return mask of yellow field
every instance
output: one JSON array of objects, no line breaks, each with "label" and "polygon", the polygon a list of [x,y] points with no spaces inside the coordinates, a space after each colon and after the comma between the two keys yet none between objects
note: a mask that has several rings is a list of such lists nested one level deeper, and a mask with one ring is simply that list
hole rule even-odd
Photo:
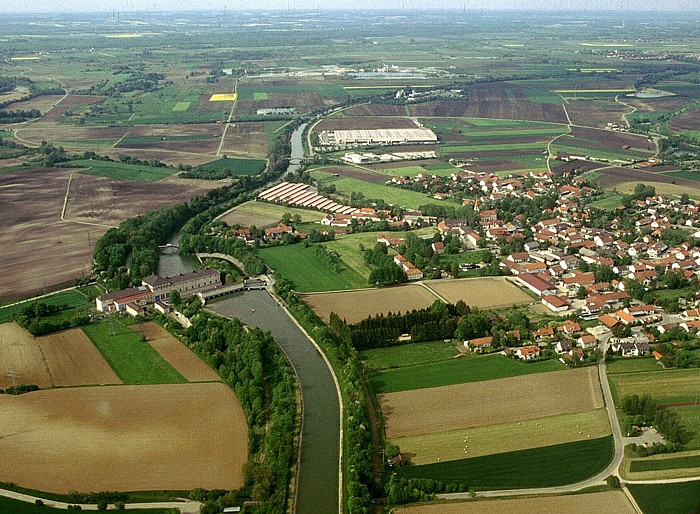
[{"label": "yellow field", "polygon": [[218,94],[213,94],[210,98],[209,102],[228,101],[236,101],[237,99],[237,93],[216,93]]},{"label": "yellow field", "polygon": [[494,454],[528,449],[603,437],[611,434],[609,420],[604,408],[584,412],[544,417],[514,422],[393,439],[391,442],[397,444],[403,451],[412,455],[411,462],[416,465],[428,464],[440,461],[456,460]]},{"label": "yellow field", "polygon": [[598,47],[631,47],[635,46],[633,44],[621,43],[592,43],[586,42],[584,43],[577,43],[581,46]]},{"label": "yellow field", "polygon": [[139,38],[144,36],[144,34],[142,33],[126,33],[124,34],[111,34],[105,35],[105,37],[110,38],[120,39],[123,38]]},{"label": "yellow field", "polygon": [[378,395],[378,401],[384,417],[387,437],[391,439],[442,432],[448,429],[463,429],[515,422],[569,413],[583,412],[603,408],[604,404],[599,383],[597,366],[568,370],[542,373],[530,375]]},{"label": "yellow field", "polygon": [[532,303],[533,299],[521,289],[503,277],[485,277],[481,278],[473,278],[444,281],[432,281],[425,284],[436,292],[450,303],[455,304],[460,300],[464,301],[467,305],[481,309],[495,309]]},{"label": "yellow field", "polygon": [[622,491],[609,491],[586,494],[497,500],[472,501],[456,503],[444,503],[394,509],[397,514],[499,514],[506,513],[529,514],[576,514],[594,512],[603,514],[607,513],[624,514],[636,514],[636,511]]},{"label": "yellow field", "polygon": [[193,384],[134,386],[76,387],[38,391],[21,395],[0,395],[0,481],[11,482],[33,489],[65,494],[72,491],[190,490],[197,487],[228,490],[243,486],[243,466],[247,459],[248,430],[242,407],[230,388],[221,382]]},{"label": "yellow field", "polygon": [[13,61],[23,61],[40,60],[40,57],[36,56],[28,56],[24,57],[11,57],[10,60]]}]

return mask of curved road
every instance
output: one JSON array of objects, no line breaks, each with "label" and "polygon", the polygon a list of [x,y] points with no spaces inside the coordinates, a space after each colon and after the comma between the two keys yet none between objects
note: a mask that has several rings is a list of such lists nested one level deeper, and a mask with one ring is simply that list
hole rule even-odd
[{"label": "curved road", "polygon": [[275,340],[285,352],[295,368],[301,390],[303,409],[302,432],[295,510],[297,514],[330,514],[341,511],[341,493],[340,459],[342,442],[341,423],[341,408],[337,383],[324,356],[287,311],[266,291],[249,291],[240,296],[231,296],[209,302],[206,308],[221,315],[238,318],[245,324],[258,327],[271,333]]}]

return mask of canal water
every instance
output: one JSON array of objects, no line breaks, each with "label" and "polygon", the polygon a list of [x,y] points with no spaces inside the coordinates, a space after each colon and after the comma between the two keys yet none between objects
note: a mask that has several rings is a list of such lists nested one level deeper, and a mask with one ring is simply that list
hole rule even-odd
[{"label": "canal water", "polygon": [[[159,263],[157,271],[157,275],[161,277],[172,277],[180,274],[189,273],[193,271],[201,270],[202,266],[196,256],[192,255],[180,255],[179,250],[173,248],[162,250],[159,254]],[[179,232],[167,242],[176,247],[179,243],[180,233]]]},{"label": "canal water", "polygon": [[296,514],[331,514],[339,511],[339,472],[340,408],[335,383],[325,361],[316,348],[267,291],[249,291],[242,294],[215,300],[207,304],[207,308],[219,314],[240,319],[244,323],[269,331],[288,356],[297,373],[302,393],[303,411],[303,424],[296,510]]}]

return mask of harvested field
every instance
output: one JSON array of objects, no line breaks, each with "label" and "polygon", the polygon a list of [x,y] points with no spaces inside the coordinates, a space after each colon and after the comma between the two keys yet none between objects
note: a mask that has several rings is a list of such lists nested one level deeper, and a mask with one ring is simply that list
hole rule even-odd
[{"label": "harvested field", "polygon": [[637,183],[643,183],[648,185],[652,185],[657,188],[657,192],[665,194],[700,193],[700,183],[695,181],[636,169],[614,167],[616,168],[607,168],[600,171],[600,176],[595,180],[602,189],[615,189],[622,192],[632,192]]},{"label": "harvested field", "polygon": [[[566,107],[572,122],[583,125],[601,128],[605,128],[608,123],[624,123],[624,115],[630,112],[631,108],[618,103],[611,99],[607,100],[602,99],[600,100],[570,100]],[[628,99],[624,97],[623,101],[628,104]]]},{"label": "harvested field", "polygon": [[54,386],[98,385],[103,384],[118,384],[122,383],[101,354],[80,328],[75,328],[68,330],[37,338],[37,342],[45,359]]},{"label": "harvested field", "polygon": [[319,211],[314,210],[298,209],[262,202],[251,201],[240,205],[222,215],[219,219],[230,226],[235,225],[246,227],[253,225],[260,228],[278,224],[285,213],[288,213],[292,215],[299,214],[303,222],[318,222],[325,215]]},{"label": "harvested field", "polygon": [[176,125],[147,125],[134,127],[118,144],[116,148],[129,149],[157,149],[182,152],[205,153],[214,154],[218,148],[223,129],[222,125],[212,124],[180,124]]},{"label": "harvested field", "polygon": [[43,114],[47,112],[56,102],[62,98],[62,95],[48,95],[46,96],[39,96],[31,99],[15,102],[5,107],[4,110],[28,110],[37,109]]},{"label": "harvested field", "polygon": [[[323,167],[322,170],[327,173],[335,174],[364,181],[370,183],[384,183],[391,178],[386,173],[371,171],[366,169],[350,166],[330,166],[328,167]],[[407,163],[403,163],[404,168]]]},{"label": "harvested field", "polygon": [[569,135],[564,136],[564,140],[570,135],[575,138],[573,143],[568,142],[565,144],[580,144],[584,146],[593,146],[594,148],[625,152],[642,156],[646,156],[650,153],[656,151],[656,145],[652,142],[648,141],[647,137],[633,134],[614,131],[580,127],[572,127],[572,131]]},{"label": "harvested field", "polygon": [[411,463],[417,465],[482,456],[541,447],[603,437],[611,433],[609,419],[604,408],[578,413],[530,419],[525,422],[514,422],[399,438],[391,441],[400,447],[403,453],[411,456]]},{"label": "harvested field", "polygon": [[265,122],[251,122],[247,123],[239,123],[229,125],[221,152],[229,156],[233,156],[255,158],[266,158],[268,150],[268,136],[265,130]]},{"label": "harvested field", "polygon": [[467,88],[467,100],[457,100],[451,101],[445,100],[409,106],[409,110],[413,116],[424,117],[463,117],[509,119],[552,122],[557,123],[567,123],[567,119],[562,105],[554,103],[538,103],[530,102],[523,88],[517,85],[499,82],[500,83],[485,83],[472,85]]},{"label": "harvested field", "polygon": [[579,170],[583,173],[604,167],[607,165],[589,161],[571,161],[567,162],[559,161],[552,161],[552,170],[554,174],[569,173],[575,170]]},{"label": "harvested field", "polygon": [[[378,399],[385,421],[387,437],[391,439],[437,432],[506,423],[562,414],[587,411],[602,408],[604,404],[598,379],[597,366],[559,371],[450,386],[414,390],[405,392],[378,395]],[[416,415],[422,412],[431,414],[423,416]],[[536,392],[536,394],[524,394],[524,392]]]},{"label": "harvested field", "polygon": [[[13,385],[32,384],[41,387],[48,387],[52,385],[41,350],[35,338],[24,329],[14,322],[10,323],[0,324],[0,361],[3,367],[3,371],[0,375],[0,389],[7,389]],[[15,381],[9,375],[11,371],[15,373]]]},{"label": "harvested field", "polygon": [[395,129],[411,129],[416,128],[416,124],[404,114],[404,118],[396,117],[345,117],[341,118],[337,117],[326,118],[319,122],[314,128],[314,132],[318,133],[322,131],[345,130]]},{"label": "harvested field", "polygon": [[219,375],[193,352],[166,330],[156,323],[152,322],[148,322],[142,325],[143,334],[145,335],[149,344],[186,379],[191,382],[216,381],[220,380]]},{"label": "harvested field", "polygon": [[510,512],[521,514],[579,514],[583,512],[591,512],[625,514],[635,514],[636,512],[623,491],[608,491],[592,493],[560,496],[540,497],[499,500],[472,501],[460,503],[444,503],[394,509],[399,514],[499,514]]},{"label": "harvested field", "polygon": [[521,289],[504,277],[485,277],[481,278],[461,279],[454,280],[429,282],[425,284],[446,299],[450,303],[455,304],[461,299],[468,305],[482,309],[494,309],[532,303],[532,298]]},{"label": "harvested field", "polygon": [[418,285],[405,285],[396,287],[377,289],[369,289],[354,291],[303,295],[302,299],[311,307],[322,320],[328,322],[330,313],[334,312],[348,323],[356,323],[370,316],[381,314],[406,312],[415,309],[428,308],[437,298],[426,289]]},{"label": "harvested field", "polygon": [[674,119],[669,123],[669,127],[674,130],[681,131],[700,131],[700,110],[692,110],[685,113],[679,117]]},{"label": "harvested field", "polygon": [[82,95],[68,95],[62,102],[41,119],[44,121],[57,121],[68,111],[72,108],[83,109],[86,107],[93,105],[101,105],[107,98],[102,96]]},{"label": "harvested field", "polygon": [[25,125],[16,131],[17,138],[21,143],[39,145],[42,140],[48,140],[55,144],[77,151],[88,149],[101,152],[111,149],[116,142],[128,132],[128,127],[94,127],[71,125],[42,121]]},{"label": "harvested field", "polygon": [[[6,228],[0,232],[0,299],[20,298],[32,293],[71,283],[89,269],[94,249],[91,245],[110,227],[125,219],[170,204],[186,201],[218,185],[218,182],[190,181],[170,177],[153,184],[147,184],[74,174],[64,219],[95,223],[91,226],[62,221],[61,215],[71,169],[55,168],[27,168],[0,174],[0,216]],[[52,270],[48,274],[36,270]],[[60,252],[61,259],[54,258]]]},{"label": "harvested field", "polygon": [[247,459],[247,426],[241,406],[232,391],[223,383],[69,388],[39,391],[18,396],[0,395],[0,455],[0,480],[15,483],[24,487],[64,494],[73,491],[189,490],[196,487],[230,489],[243,486],[242,468]]}]

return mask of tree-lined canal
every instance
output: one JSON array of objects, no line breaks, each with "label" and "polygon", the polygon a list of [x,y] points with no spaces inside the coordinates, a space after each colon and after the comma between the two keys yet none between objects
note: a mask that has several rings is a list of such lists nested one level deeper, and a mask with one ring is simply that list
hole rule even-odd
[{"label": "tree-lined canal", "polygon": [[330,514],[339,510],[340,407],[335,382],[326,362],[313,344],[279,304],[265,291],[248,291],[248,292],[214,301],[207,305],[208,309],[225,316],[238,318],[244,323],[269,331],[288,356],[297,373],[301,389],[304,411],[296,509],[297,514]]}]

